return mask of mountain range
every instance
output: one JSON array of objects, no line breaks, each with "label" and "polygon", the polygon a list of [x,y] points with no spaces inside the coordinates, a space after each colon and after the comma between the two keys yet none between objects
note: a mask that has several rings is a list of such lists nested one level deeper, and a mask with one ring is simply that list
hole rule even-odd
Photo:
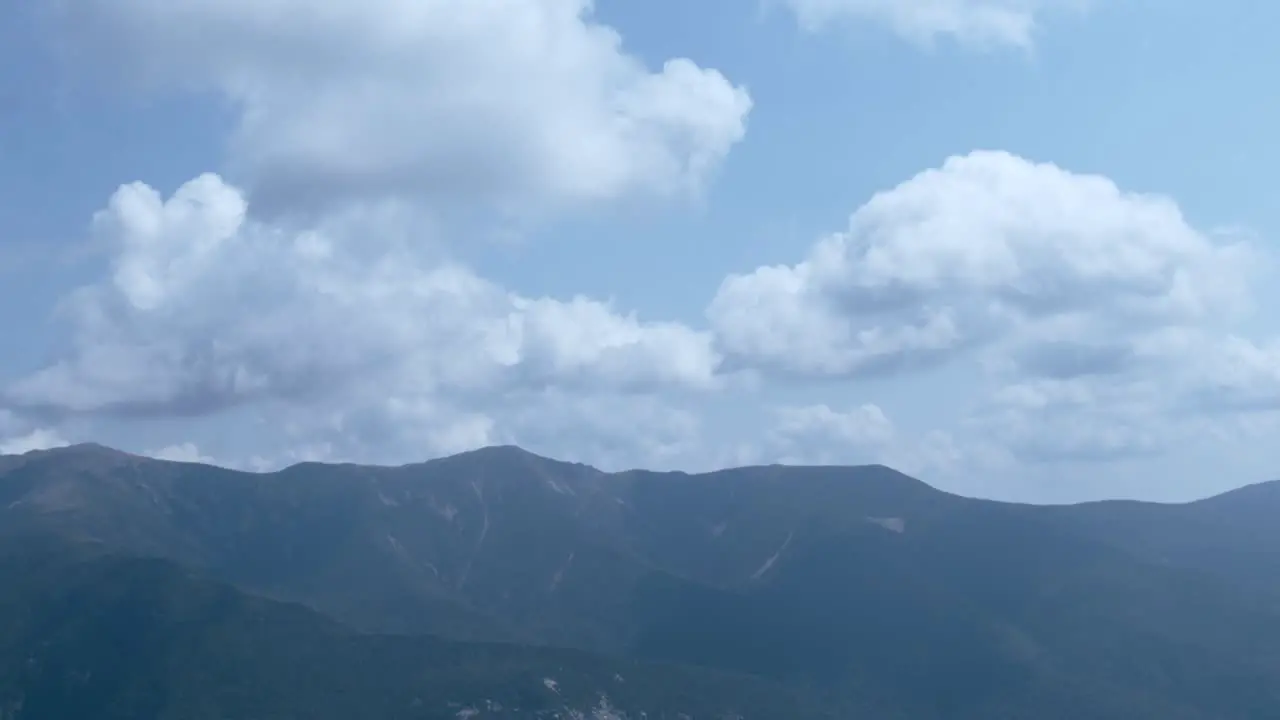
[{"label": "mountain range", "polygon": [[499,446],[399,468],[305,463],[265,475],[148,459],[93,444],[0,458],[0,547],[4,628],[0,633],[0,719],[13,720],[65,717],[248,718],[614,717],[990,719],[1280,719],[1280,484],[1257,485],[1191,504],[1102,502],[1068,506],[1023,506],[954,496],[886,467],[747,467],[702,474],[602,471]]}]

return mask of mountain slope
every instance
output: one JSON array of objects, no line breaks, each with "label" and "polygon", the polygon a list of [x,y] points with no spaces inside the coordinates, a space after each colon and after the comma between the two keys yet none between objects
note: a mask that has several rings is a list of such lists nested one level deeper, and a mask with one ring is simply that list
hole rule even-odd
[{"label": "mountain slope", "polygon": [[[463,457],[399,469],[305,464],[263,476],[192,464],[157,462],[91,446],[34,455],[4,475],[0,488],[5,525],[98,540],[113,547],[208,568],[231,583],[278,598],[304,602],[369,631],[434,632],[464,639],[541,639],[550,634],[578,647],[612,644],[591,635],[600,597],[573,602],[577,579],[589,571],[593,582],[624,588],[647,569],[604,545],[576,520],[581,502],[542,482],[525,482],[525,475],[539,471],[533,455],[495,451],[473,462]],[[554,579],[571,555],[576,571],[559,583]]]},{"label": "mountain slope", "polygon": [[903,534],[859,530],[800,545],[769,585],[751,593],[728,593],[680,583],[652,589],[646,606],[657,609],[636,652],[648,657],[704,664],[786,679],[817,681],[820,686],[854,688],[864,697],[905,710],[909,717],[954,719],[1006,717],[1067,718],[1280,718],[1280,606],[1237,593],[1205,576],[1135,562],[1128,553],[1095,540],[1046,531],[1033,514],[1014,506],[985,506]]},{"label": "mountain slope", "polygon": [[15,580],[0,593],[0,717],[15,720],[82,718],[176,719],[353,718],[405,719],[578,717],[598,710],[600,718],[654,717],[741,718],[850,717],[851,709],[825,707],[764,681],[712,672],[597,658],[573,651],[454,643],[435,639],[357,635],[301,607],[253,598],[180,569],[165,561],[110,557],[48,544],[35,550],[30,543],[20,552],[0,549],[0,575]]},{"label": "mountain slope", "polygon": [[1270,591],[1280,596],[1280,482],[1269,482],[1245,487],[1216,496],[1185,504],[1164,504],[1123,501],[1096,502],[1067,507],[1042,508],[1043,513],[1054,521],[1076,532],[1106,541],[1152,563],[1207,572],[1243,588]]}]

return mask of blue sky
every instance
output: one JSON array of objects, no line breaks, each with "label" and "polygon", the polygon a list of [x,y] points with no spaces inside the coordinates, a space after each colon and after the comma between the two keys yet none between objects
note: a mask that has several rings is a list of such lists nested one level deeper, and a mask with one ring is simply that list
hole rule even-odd
[{"label": "blue sky", "polygon": [[1269,39],[1280,10],[1261,3],[1133,0],[709,0],[705,2],[374,0],[317,5],[299,0],[71,0],[0,8],[0,312],[11,339],[0,356],[0,451],[94,440],[142,453],[264,470],[305,459],[403,463],[497,442],[603,466],[701,469],[755,462],[886,462],[956,492],[1019,500],[1064,501],[1103,497],[1190,498],[1277,476],[1280,385],[1275,249],[1280,217],[1270,170],[1280,164],[1280,97],[1267,89],[1280,52]]}]

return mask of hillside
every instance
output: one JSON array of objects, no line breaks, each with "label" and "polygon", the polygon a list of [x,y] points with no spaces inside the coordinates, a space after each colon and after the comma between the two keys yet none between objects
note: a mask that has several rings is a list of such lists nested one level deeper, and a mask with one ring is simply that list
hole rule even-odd
[{"label": "hillside", "polygon": [[340,719],[546,718],[733,717],[767,719],[849,717],[847,706],[838,713],[766,681],[715,672],[593,657],[574,651],[448,642],[426,637],[371,636],[354,633],[304,608],[251,597],[160,560],[113,557],[53,543],[0,550],[0,575],[13,580],[0,595],[0,717],[17,720],[116,719],[228,720],[277,718]]},{"label": "hillside", "polygon": [[576,648],[619,658],[709,667],[782,683],[809,698],[837,696],[880,717],[923,719],[1053,718],[1280,718],[1280,534],[1268,520],[1280,513],[1280,492],[1269,484],[1190,504],[1100,503],[1063,507],[1013,505],[956,497],[884,467],[749,467],[701,475],[636,471],[610,474],[503,446],[400,468],[306,464],[263,475],[140,458],[95,446],[81,446],[0,461],[0,530],[93,542],[118,554],[164,558],[251,593],[304,604],[364,633],[432,633],[448,639]]}]

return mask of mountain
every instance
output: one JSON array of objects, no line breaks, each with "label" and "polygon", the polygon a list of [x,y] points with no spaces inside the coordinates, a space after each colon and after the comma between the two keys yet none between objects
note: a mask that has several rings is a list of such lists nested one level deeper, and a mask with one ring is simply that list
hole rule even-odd
[{"label": "mountain", "polygon": [[0,458],[0,534],[69,538],[128,556],[161,558],[258,596],[303,604],[362,633],[430,634],[459,641],[567,648],[673,666],[701,666],[787,685],[825,708],[832,695],[877,717],[940,718],[1280,718],[1280,529],[1270,521],[1280,510],[1280,485],[1262,485],[1183,506],[1122,502],[1046,507],[989,502],[950,495],[885,467],[748,467],[698,475],[634,471],[612,474],[502,446],[398,468],[307,463],[264,475],[141,458],[94,445]]},{"label": "mountain", "polygon": [[[861,468],[856,483],[845,482],[843,470],[752,468],[703,476],[634,472],[609,475],[585,466],[552,461],[509,447],[492,448],[412,466],[389,468],[307,463],[263,476],[201,465],[154,461],[91,445],[28,455],[0,476],[0,503],[6,528],[45,530],[201,567],[234,584],[271,597],[302,602],[366,631],[427,632],[463,639],[527,641],[611,651],[625,648],[637,629],[626,625],[636,587],[652,573],[670,574],[724,589],[758,586],[773,569],[765,565],[793,536],[846,525],[845,508],[862,507],[868,517],[890,516],[906,502],[925,513],[946,496],[884,468]],[[805,489],[801,496],[791,492],[798,472]]]},{"label": "mountain", "polygon": [[1270,482],[1245,487],[1193,503],[1171,504],[1128,502],[1089,503],[1071,507],[1045,508],[1057,521],[1078,532],[1103,539],[1152,563],[1201,571],[1242,587],[1280,592],[1280,524],[1276,521],[1280,508],[1280,482]]},{"label": "mountain", "polygon": [[594,657],[576,651],[452,642],[426,637],[373,636],[354,633],[306,608],[252,597],[161,560],[115,557],[84,548],[37,541],[36,547],[0,549],[0,573],[11,581],[0,595],[0,717],[16,720],[114,719],[246,720],[272,718],[413,720],[595,717],[601,720],[652,717],[787,719],[848,717],[849,710],[824,709],[797,693],[762,680],[716,672]]},{"label": "mountain", "polygon": [[655,592],[649,606],[663,608],[639,644],[640,654],[798,681],[817,680],[822,686],[857,688],[863,700],[887,703],[919,718],[1227,718],[1280,717],[1280,689],[1274,684],[1280,663],[1280,605],[1235,590],[1205,575],[1139,562],[1125,551],[1085,537],[1058,532],[1022,507],[978,506],[892,537],[863,528],[798,545],[768,585],[745,595],[682,585]]}]

